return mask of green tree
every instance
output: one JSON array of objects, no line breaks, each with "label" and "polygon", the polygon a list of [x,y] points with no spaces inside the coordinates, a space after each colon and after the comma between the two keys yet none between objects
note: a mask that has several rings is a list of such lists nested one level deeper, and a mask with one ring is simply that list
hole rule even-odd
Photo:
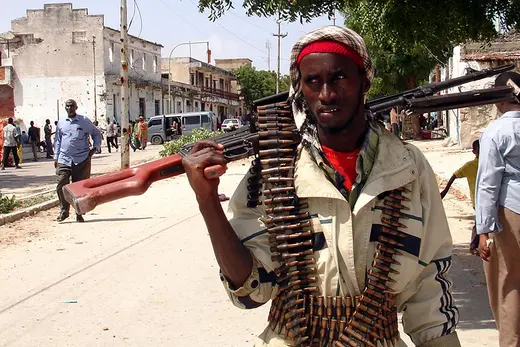
[{"label": "green tree", "polygon": [[[251,110],[253,106],[253,101],[276,93],[276,73],[272,71],[257,70],[253,67],[244,66],[234,71],[234,72],[237,77],[238,82],[240,86],[240,91],[246,105]],[[280,92],[287,91],[289,90],[290,80],[288,76],[283,76],[280,80]]]},{"label": "green tree", "polygon": [[[242,4],[247,14],[266,17],[280,15],[283,21],[307,21],[319,16],[333,13],[335,9],[344,10],[347,14],[362,9],[358,13],[366,29],[371,31],[378,43],[385,39],[391,44],[409,47],[424,45],[443,61],[451,52],[453,46],[468,40],[485,40],[497,35],[493,25],[497,19],[507,28],[515,28],[520,29],[520,1],[516,0],[357,0],[243,0]],[[229,9],[233,7],[233,0],[199,0],[199,8],[201,12],[207,11],[210,19],[215,20],[224,14]]]},{"label": "green tree", "polygon": [[372,87],[368,95],[369,99],[380,96],[393,94],[405,90],[413,88],[420,84],[427,82],[429,73],[437,62],[433,56],[424,45],[419,44],[415,44],[407,46],[388,40],[387,35],[381,34],[379,30],[367,25],[366,18],[373,9],[368,7],[364,2],[355,8],[351,8],[348,13],[345,13],[346,21],[346,26],[351,28],[358,32],[364,39],[373,62],[376,72]]}]

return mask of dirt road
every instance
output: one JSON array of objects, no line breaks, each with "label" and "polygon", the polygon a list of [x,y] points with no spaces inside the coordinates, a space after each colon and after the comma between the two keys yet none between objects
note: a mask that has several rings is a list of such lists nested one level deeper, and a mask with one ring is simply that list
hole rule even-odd
[{"label": "dirt road", "polygon": [[[100,206],[87,216],[84,224],[68,223],[58,224],[53,221],[58,211],[52,210],[0,228],[0,346],[177,346],[251,346],[256,336],[265,327],[268,305],[252,311],[237,310],[229,303],[218,277],[218,269],[203,222],[185,176],[155,183],[144,195]],[[446,197],[445,204],[455,244],[453,277],[455,281],[454,294],[461,313],[459,332],[464,346],[496,347],[497,335],[488,305],[480,260],[467,252],[472,220],[472,205],[459,194]],[[230,164],[228,172],[221,180],[221,192],[230,196],[248,165],[245,161]],[[451,164],[450,172],[460,166],[455,158]]]}]

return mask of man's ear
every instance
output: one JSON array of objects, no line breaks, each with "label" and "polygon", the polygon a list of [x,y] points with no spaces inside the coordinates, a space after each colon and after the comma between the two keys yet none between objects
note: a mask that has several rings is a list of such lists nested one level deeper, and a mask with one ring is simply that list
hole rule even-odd
[{"label": "man's ear", "polygon": [[363,94],[365,94],[369,91],[370,87],[370,83],[367,77],[365,76],[363,76],[362,82]]}]

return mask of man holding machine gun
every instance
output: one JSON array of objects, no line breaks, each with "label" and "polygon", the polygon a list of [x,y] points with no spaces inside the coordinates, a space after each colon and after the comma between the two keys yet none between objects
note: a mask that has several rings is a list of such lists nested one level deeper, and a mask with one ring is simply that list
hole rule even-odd
[{"label": "man holding machine gun", "polygon": [[[364,96],[371,86],[374,70],[363,40],[358,34],[346,28],[330,26],[318,29],[302,37],[292,49],[291,64],[292,86],[290,100],[302,142],[298,149],[294,178],[295,192],[309,212],[306,225],[311,225],[311,231],[292,234],[271,228],[266,217],[266,203],[250,208],[246,204],[248,173],[239,186],[230,203],[233,218],[228,221],[218,199],[219,179],[206,179],[204,169],[216,165],[225,171],[226,161],[221,153],[223,146],[208,140],[198,142],[182,162],[204,218],[221,272],[221,279],[232,302],[242,309],[253,309],[273,299],[269,323],[255,346],[405,346],[397,333],[397,311],[402,312],[404,329],[418,347],[456,347],[460,345],[455,329],[458,322],[458,311],[454,304],[447,273],[451,266],[452,240],[433,172],[422,153],[412,145],[406,145],[379,125],[364,108]],[[310,234],[312,241],[311,254],[295,254],[287,260],[282,250],[288,245],[272,246],[271,238],[301,237],[304,242]],[[285,285],[279,274],[293,274],[315,273],[316,276]],[[289,292],[297,295],[289,300]],[[391,237],[401,237],[398,242]]]}]

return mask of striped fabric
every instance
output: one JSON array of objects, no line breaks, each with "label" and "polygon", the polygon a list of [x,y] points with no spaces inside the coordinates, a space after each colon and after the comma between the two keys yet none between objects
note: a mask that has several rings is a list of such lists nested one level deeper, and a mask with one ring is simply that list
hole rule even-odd
[{"label": "striped fabric", "polygon": [[442,335],[448,335],[455,331],[456,326],[459,320],[459,312],[454,303],[454,299],[451,292],[452,283],[446,276],[452,264],[452,257],[431,261],[435,264],[438,273],[435,277],[435,279],[440,285],[442,289],[442,295],[440,299],[440,312],[446,316],[446,321],[443,325]]}]

